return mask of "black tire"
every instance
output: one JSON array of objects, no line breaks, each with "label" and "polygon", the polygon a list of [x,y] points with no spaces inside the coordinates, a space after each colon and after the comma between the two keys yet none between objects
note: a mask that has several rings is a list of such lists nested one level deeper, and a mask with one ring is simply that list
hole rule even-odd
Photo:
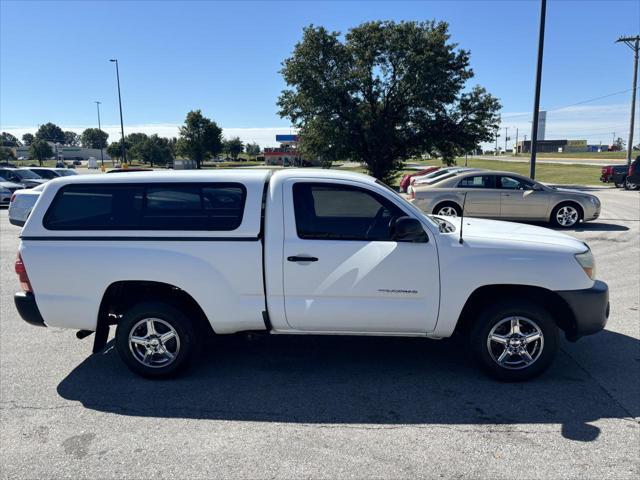
[{"label": "black tire", "polygon": [[[474,358],[491,377],[503,381],[522,381],[530,379],[539,375],[549,367],[556,355],[559,344],[559,330],[552,316],[545,308],[524,299],[514,299],[495,305],[489,306],[482,310],[469,333],[470,348]],[[501,365],[498,361],[502,352],[502,343],[489,342],[489,334],[502,332],[501,328],[509,328],[514,317],[519,318],[518,322],[524,335],[528,333],[535,333],[536,329],[529,328],[535,326],[542,336],[541,340],[533,341],[525,345],[520,343],[528,352],[533,361],[529,362],[523,355],[515,354],[507,354],[503,361],[510,364]],[[527,338],[522,336],[514,337],[521,341]],[[510,344],[510,348],[517,349],[517,346]]]},{"label": "black tire", "polygon": [[[557,228],[570,228],[574,227],[579,224],[583,217],[584,216],[582,208],[577,203],[573,202],[562,202],[555,206],[551,213],[550,219],[549,221],[551,225]],[[577,214],[577,220],[573,223],[569,225],[564,225],[559,222],[557,218],[558,211],[565,207],[570,207],[576,210]]]},{"label": "black tire", "polygon": [[634,183],[629,183],[628,178],[626,178],[625,181],[624,186],[625,190],[629,190],[634,191],[638,189],[638,185]]},{"label": "black tire", "polygon": [[440,211],[444,208],[449,207],[456,211],[456,216],[461,216],[462,212],[462,208],[456,203],[451,201],[446,201],[439,204],[434,208],[432,213],[435,215],[440,215]]},{"label": "black tire", "polygon": [[621,183],[615,182],[615,187],[618,188],[623,188],[625,184],[624,182]]},{"label": "black tire", "polygon": [[[116,334],[116,348],[120,357],[130,370],[146,378],[156,379],[171,378],[186,369],[197,352],[199,344],[195,329],[191,321],[180,311],[170,304],[153,301],[137,303],[126,311],[118,323]],[[139,341],[143,337],[148,337],[147,346],[130,343],[130,334],[134,334]],[[154,334],[150,335],[145,319],[153,319]],[[175,334],[165,342],[162,341],[162,336],[171,332]],[[153,351],[144,364],[143,352]]]}]

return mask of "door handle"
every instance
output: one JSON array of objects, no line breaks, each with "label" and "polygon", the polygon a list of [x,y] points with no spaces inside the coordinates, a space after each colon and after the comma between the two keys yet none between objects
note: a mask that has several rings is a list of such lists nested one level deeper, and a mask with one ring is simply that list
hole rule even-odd
[{"label": "door handle", "polygon": [[318,261],[318,258],[309,256],[291,256],[287,257],[287,260],[291,262],[314,262]]}]

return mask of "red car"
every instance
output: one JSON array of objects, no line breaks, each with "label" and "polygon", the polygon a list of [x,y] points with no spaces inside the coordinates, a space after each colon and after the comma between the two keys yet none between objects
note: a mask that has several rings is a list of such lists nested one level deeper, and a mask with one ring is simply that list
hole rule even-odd
[{"label": "red car", "polygon": [[411,178],[415,176],[425,175],[437,170],[441,167],[433,166],[427,168],[423,170],[417,171],[414,173],[409,174],[405,174],[402,178],[399,186],[400,188],[400,192],[406,193],[408,188],[410,184]]}]

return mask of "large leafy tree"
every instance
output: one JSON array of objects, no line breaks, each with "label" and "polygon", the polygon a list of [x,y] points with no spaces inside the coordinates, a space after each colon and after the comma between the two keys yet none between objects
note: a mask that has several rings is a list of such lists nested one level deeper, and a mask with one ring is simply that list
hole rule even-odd
[{"label": "large leafy tree", "polygon": [[152,168],[154,165],[165,165],[174,158],[169,144],[169,140],[155,134],[145,138],[138,143],[135,148],[137,156],[142,162],[149,163]]},{"label": "large leafy tree", "polygon": [[36,138],[29,147],[29,156],[38,160],[41,167],[43,164],[43,160],[50,158],[53,154],[53,150],[49,143],[45,140]]},{"label": "large leafy tree", "polygon": [[281,116],[288,118],[299,131],[303,153],[328,161],[347,158],[366,164],[369,174],[388,182],[402,166],[404,160],[414,155],[427,152],[441,155],[446,162],[452,162],[454,157],[492,138],[498,121],[499,102],[480,87],[465,89],[467,81],[474,76],[469,64],[469,53],[450,41],[447,24],[443,22],[407,22],[378,21],[365,23],[350,30],[342,40],[338,32],[329,32],[325,28],[311,26],[304,29],[302,40],[296,45],[292,56],[283,62],[282,74],[288,86],[277,100]]},{"label": "large leafy tree", "polygon": [[80,146],[80,135],[72,131],[64,131],[65,141],[63,142],[67,145],[72,146]]},{"label": "large leafy tree", "polygon": [[0,146],[9,147],[17,147],[22,146],[22,143],[13,135],[7,132],[2,132],[0,135]]},{"label": "large leafy tree", "polygon": [[25,146],[30,146],[31,144],[35,139],[34,135],[30,133],[26,133],[22,136],[22,140]]},{"label": "large leafy tree", "polygon": [[64,144],[65,140],[65,135],[62,129],[58,126],[50,122],[40,126],[35,135],[35,138],[38,139],[55,143],[59,143]]},{"label": "large leafy tree", "polygon": [[105,148],[108,144],[107,142],[109,135],[102,130],[95,128],[88,128],[83,131],[80,138],[81,144],[85,148],[89,148],[98,149]]},{"label": "large leafy tree", "polygon": [[245,152],[250,156],[255,157],[259,155],[260,155],[261,151],[259,144],[255,143],[247,143],[245,147]]},{"label": "large leafy tree", "polygon": [[186,117],[184,126],[180,127],[180,138],[177,144],[179,154],[188,158],[196,161],[197,168],[201,168],[202,162],[206,159],[216,155],[222,151],[222,129],[213,121],[203,116],[200,110],[195,110],[188,113]]},{"label": "large leafy tree", "polygon": [[234,138],[224,140],[223,145],[223,151],[231,157],[234,161],[238,159],[239,154],[243,152],[244,148],[244,144],[239,137],[232,137]]},{"label": "large leafy tree", "polygon": [[0,161],[4,162],[10,160],[15,160],[15,155],[13,151],[8,147],[0,146]]},{"label": "large leafy tree", "polygon": [[[122,159],[121,141],[116,141],[118,142],[113,142],[108,145],[106,149],[107,154],[113,159],[123,160]],[[125,141],[125,148],[129,149],[128,148],[128,146],[126,142]]]}]

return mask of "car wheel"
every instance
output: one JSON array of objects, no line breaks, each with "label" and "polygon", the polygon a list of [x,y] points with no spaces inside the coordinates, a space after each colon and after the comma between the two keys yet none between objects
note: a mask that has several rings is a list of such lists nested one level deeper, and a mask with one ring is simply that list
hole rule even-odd
[{"label": "car wheel", "polygon": [[524,300],[514,301],[488,307],[482,311],[470,333],[471,350],[475,358],[489,375],[499,380],[506,381],[523,381],[539,375],[550,366],[557,352],[559,343],[559,330],[550,313],[542,307]]},{"label": "car wheel", "polygon": [[615,187],[618,188],[622,188],[624,187],[624,183],[621,183],[615,182]]},{"label": "car wheel", "polygon": [[553,226],[561,228],[570,228],[576,225],[582,219],[582,210],[578,205],[571,203],[561,203],[554,208],[551,214],[550,222]]},{"label": "car wheel", "polygon": [[197,348],[197,339],[193,325],[181,312],[171,305],[159,302],[144,302],[135,305],[125,312],[118,324],[116,332],[116,347],[120,357],[130,370],[144,377],[156,379],[168,378],[174,376],[187,367]]},{"label": "car wheel", "polygon": [[638,189],[638,185],[636,183],[632,182],[630,182],[628,178],[625,180],[624,188],[627,190],[636,190]]},{"label": "car wheel", "polygon": [[462,210],[460,206],[453,202],[443,202],[435,207],[432,214],[443,216],[449,216],[456,217],[462,215]]}]

